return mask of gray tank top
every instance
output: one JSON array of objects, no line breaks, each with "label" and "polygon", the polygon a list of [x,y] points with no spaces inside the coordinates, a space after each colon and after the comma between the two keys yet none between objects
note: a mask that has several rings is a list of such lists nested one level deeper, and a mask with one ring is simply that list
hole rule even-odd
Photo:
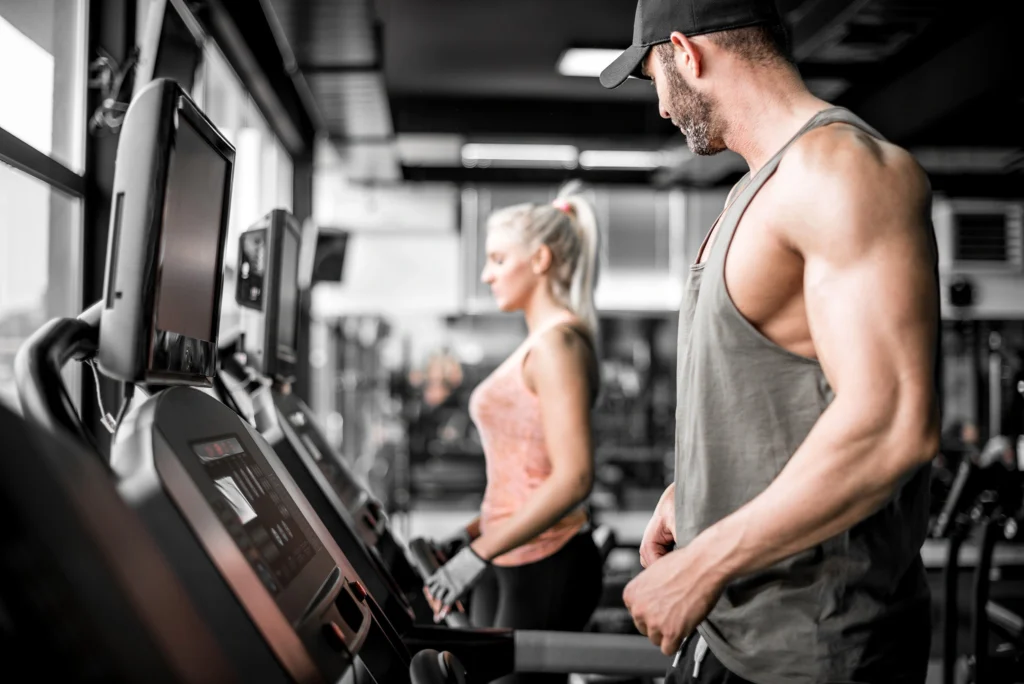
[{"label": "gray tank top", "polygon": [[[758,684],[839,681],[899,681],[900,670],[926,666],[929,631],[929,594],[919,553],[926,533],[928,505],[928,469],[921,469],[885,508],[846,532],[763,571],[732,582],[699,630],[718,659],[731,671]],[[754,498],[778,476],[834,396],[818,362],[784,350],[764,336],[738,311],[725,287],[725,258],[740,218],[794,141],[812,129],[835,122],[849,123],[880,139],[880,135],[848,110],[832,107],[817,114],[757,173],[740,181],[738,193],[723,215],[705,263],[691,266],[679,318],[675,462],[677,546],[684,546],[701,532]],[[908,640],[915,635],[925,640],[915,656],[908,665]]]}]

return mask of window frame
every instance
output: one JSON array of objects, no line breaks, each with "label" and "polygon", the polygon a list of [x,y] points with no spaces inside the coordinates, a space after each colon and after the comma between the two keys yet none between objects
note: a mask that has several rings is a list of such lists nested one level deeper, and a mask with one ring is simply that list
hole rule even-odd
[{"label": "window frame", "polygon": [[[78,174],[52,157],[41,152],[0,126],[0,160],[13,168],[39,180],[73,198],[84,200],[86,193],[86,180],[84,174]],[[86,121],[81,121],[82,127],[86,127]]]}]

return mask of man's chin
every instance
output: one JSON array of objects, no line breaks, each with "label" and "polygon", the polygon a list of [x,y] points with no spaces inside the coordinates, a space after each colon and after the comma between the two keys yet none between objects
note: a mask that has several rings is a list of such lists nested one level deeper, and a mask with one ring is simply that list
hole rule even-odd
[{"label": "man's chin", "polygon": [[715,156],[716,155],[726,151],[727,147],[721,146],[713,147],[706,144],[696,145],[692,144],[690,138],[686,138],[687,146],[690,152],[696,156],[705,157]]}]

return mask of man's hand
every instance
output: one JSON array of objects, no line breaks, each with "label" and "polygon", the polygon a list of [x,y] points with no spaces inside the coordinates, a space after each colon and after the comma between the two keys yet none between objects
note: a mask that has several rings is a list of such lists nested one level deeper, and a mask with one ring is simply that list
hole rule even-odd
[{"label": "man's hand", "polygon": [[657,560],[671,551],[675,541],[675,508],[674,495],[675,485],[673,482],[665,491],[659,500],[653,515],[645,530],[640,547],[640,558],[642,567],[648,568]]},{"label": "man's hand", "polygon": [[623,599],[638,630],[649,638],[667,656],[678,650],[683,639],[694,631],[715,605],[725,585],[724,577],[705,569],[698,554],[693,551],[693,545],[664,555],[630,582],[624,590]]}]

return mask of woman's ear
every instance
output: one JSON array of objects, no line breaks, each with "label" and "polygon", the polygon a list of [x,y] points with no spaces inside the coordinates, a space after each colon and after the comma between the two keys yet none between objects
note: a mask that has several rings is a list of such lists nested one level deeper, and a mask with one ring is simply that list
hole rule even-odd
[{"label": "woman's ear", "polygon": [[531,263],[532,269],[535,275],[542,275],[548,272],[552,265],[553,260],[553,256],[549,246],[545,244],[541,244],[535,251],[531,259]]}]

